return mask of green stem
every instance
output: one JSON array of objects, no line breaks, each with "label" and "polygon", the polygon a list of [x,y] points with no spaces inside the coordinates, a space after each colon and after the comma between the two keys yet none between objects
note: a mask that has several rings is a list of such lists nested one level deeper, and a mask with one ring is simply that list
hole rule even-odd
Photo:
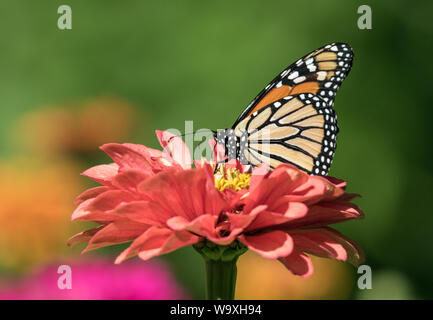
[{"label": "green stem", "polygon": [[230,261],[217,261],[209,259],[205,261],[206,267],[206,300],[233,300],[235,296],[235,292],[237,272],[236,261],[237,263],[237,258]]},{"label": "green stem", "polygon": [[194,249],[201,254],[205,261],[206,269],[206,299],[211,300],[233,300],[235,296],[235,291],[237,272],[236,264],[238,257],[247,251],[247,248],[242,243],[235,241],[229,245],[225,246],[217,245],[208,240],[205,240],[194,245]]}]

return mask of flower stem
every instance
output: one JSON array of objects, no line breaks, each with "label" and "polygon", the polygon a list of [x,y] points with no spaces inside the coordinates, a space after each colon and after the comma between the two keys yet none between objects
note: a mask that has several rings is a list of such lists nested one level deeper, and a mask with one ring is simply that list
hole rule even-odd
[{"label": "flower stem", "polygon": [[236,280],[237,274],[237,269],[236,265],[237,259],[230,261],[217,261],[208,259],[210,260],[205,261],[206,265],[206,300],[233,300],[235,295]]},{"label": "flower stem", "polygon": [[206,269],[206,299],[211,300],[233,300],[235,296],[235,292],[237,272],[236,264],[238,257],[247,251],[247,248],[242,244],[236,241],[226,246],[220,246],[206,240],[194,245],[194,248],[201,254],[205,261]]}]

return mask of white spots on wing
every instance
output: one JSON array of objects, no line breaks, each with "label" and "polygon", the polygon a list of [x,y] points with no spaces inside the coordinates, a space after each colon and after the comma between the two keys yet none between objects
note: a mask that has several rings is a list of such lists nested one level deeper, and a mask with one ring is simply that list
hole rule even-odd
[{"label": "white spots on wing", "polygon": [[278,88],[282,86],[283,85],[282,81],[280,81],[276,84],[276,88]]},{"label": "white spots on wing", "polygon": [[313,64],[309,64],[311,65],[307,65],[308,70],[311,72],[315,72],[317,70],[317,66]]},{"label": "white spots on wing", "polygon": [[292,72],[288,77],[289,80],[293,80],[293,79],[298,77],[299,76],[299,72],[295,71],[296,72]]},{"label": "white spots on wing", "polygon": [[300,76],[293,80],[294,83],[297,84],[306,80],[306,77],[304,76]]},{"label": "white spots on wing", "polygon": [[286,69],[288,70],[284,70],[281,74],[281,75],[279,76],[284,77],[289,73],[290,69]]},{"label": "white spots on wing", "polygon": [[313,63],[314,62],[314,58],[309,58],[309,59],[305,61],[306,65],[309,65]]},{"label": "white spots on wing", "polygon": [[316,73],[317,76],[317,80],[322,81],[326,79],[327,73],[326,71],[320,71]]}]

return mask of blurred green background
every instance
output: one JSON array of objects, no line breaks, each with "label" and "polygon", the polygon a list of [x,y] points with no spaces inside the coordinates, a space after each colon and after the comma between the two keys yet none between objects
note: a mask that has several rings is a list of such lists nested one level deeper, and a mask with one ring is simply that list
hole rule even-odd
[{"label": "blurred green background", "polygon": [[[330,174],[348,181],[348,190],[363,195],[357,202],[366,214],[366,220],[351,222],[337,227],[363,247],[373,272],[373,290],[360,290],[356,288],[357,271],[343,263],[320,261],[313,280],[299,280],[279,266],[264,265],[254,256],[247,256],[239,271],[245,275],[238,283],[238,298],[307,298],[402,299],[433,298],[433,251],[431,247],[433,232],[433,213],[429,202],[433,187],[431,134],[432,100],[431,79],[433,67],[430,57],[433,49],[433,1],[413,1],[409,4],[397,1],[364,2],[356,1],[198,1],[1,1],[0,9],[0,198],[0,278],[18,278],[47,261],[79,255],[77,250],[65,248],[64,241],[83,226],[69,223],[73,198],[91,184],[78,174],[88,166],[110,161],[97,147],[106,142],[133,142],[157,147],[154,129],[177,128],[183,132],[185,120],[194,120],[194,129],[229,127],[252,98],[281,70],[305,54],[325,44],[336,41],[348,42],[356,52],[353,69],[337,95],[335,107],[338,114],[340,130],[337,153]],[[204,266],[199,256],[190,247],[165,256],[179,282],[193,297],[204,298]],[[357,28],[358,6],[368,4],[372,7],[373,30],[361,30]],[[72,7],[72,30],[59,30],[57,9],[63,3]],[[116,247],[89,254],[115,256],[122,248]],[[35,245],[45,247],[37,255]],[[284,288],[274,288],[284,282]]]}]

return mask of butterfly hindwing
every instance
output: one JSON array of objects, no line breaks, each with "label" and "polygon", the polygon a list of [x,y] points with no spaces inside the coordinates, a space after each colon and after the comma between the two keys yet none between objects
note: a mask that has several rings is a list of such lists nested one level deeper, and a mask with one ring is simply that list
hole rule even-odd
[{"label": "butterfly hindwing", "polygon": [[310,93],[318,95],[329,105],[333,106],[335,95],[341,84],[349,72],[352,65],[353,55],[352,49],[348,44],[342,43],[332,43],[316,50],[308,54],[294,63],[284,70],[263,89],[251,103],[247,107],[238,118],[233,126],[233,128],[241,121],[253,113],[274,102],[287,96],[302,93]]},{"label": "butterfly hindwing", "polygon": [[320,96],[310,93],[303,93],[284,97],[264,107],[245,118],[234,128],[234,133],[242,143],[239,150],[240,157],[250,164],[255,165],[262,163],[268,163],[272,169],[281,163],[290,163],[309,173],[323,175],[327,174],[336,148],[336,138],[338,131],[336,115],[332,107]]}]

